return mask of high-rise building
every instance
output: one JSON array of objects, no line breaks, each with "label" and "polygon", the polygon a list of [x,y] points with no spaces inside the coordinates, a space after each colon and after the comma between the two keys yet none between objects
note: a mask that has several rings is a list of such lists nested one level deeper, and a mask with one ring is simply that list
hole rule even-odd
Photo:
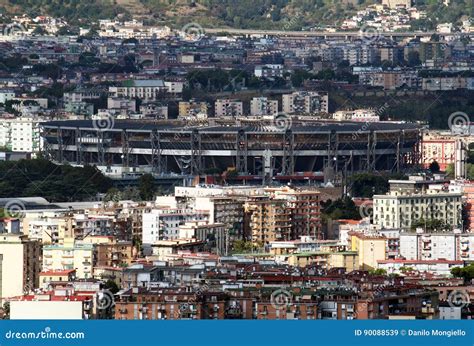
[{"label": "high-rise building", "polygon": [[307,114],[324,113],[328,113],[328,92],[315,92],[299,91],[290,94],[286,94],[282,96],[283,112],[289,114]]},{"label": "high-rise building", "polygon": [[23,295],[26,292],[38,287],[39,283],[40,264],[41,252],[41,246],[39,242],[31,240],[25,235],[13,233],[5,233],[0,235],[0,304],[7,298]]}]

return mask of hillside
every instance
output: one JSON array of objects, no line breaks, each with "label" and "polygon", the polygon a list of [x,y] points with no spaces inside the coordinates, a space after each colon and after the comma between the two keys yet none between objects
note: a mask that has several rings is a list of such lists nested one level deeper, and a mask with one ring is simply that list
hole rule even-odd
[{"label": "hillside", "polygon": [[[118,15],[133,16],[143,19],[152,24],[168,24],[177,28],[191,22],[196,22],[205,27],[225,27],[292,30],[306,29],[323,24],[334,24],[350,16],[357,10],[379,1],[376,0],[0,0],[0,7],[3,13],[16,14],[26,13],[35,15],[46,14],[62,17],[76,23],[85,23],[101,18],[113,18]],[[457,23],[462,16],[474,17],[474,0],[451,0],[450,6],[444,6],[442,1],[434,0],[416,0],[417,9],[425,10],[428,14],[427,27],[432,28],[438,23],[448,22]]]}]

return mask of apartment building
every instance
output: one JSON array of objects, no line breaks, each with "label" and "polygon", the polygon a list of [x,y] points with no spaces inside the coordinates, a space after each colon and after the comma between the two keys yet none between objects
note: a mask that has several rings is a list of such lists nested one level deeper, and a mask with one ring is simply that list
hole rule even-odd
[{"label": "apartment building", "polygon": [[419,228],[416,232],[404,232],[400,234],[400,256],[408,260],[440,260],[442,259],[452,261],[470,261],[474,260],[474,234],[470,233],[463,233],[459,230],[452,231],[436,232],[425,231]]},{"label": "apartment building", "polygon": [[179,118],[197,118],[202,117],[206,118],[208,115],[208,103],[203,101],[199,101],[192,99],[189,101],[179,101]]},{"label": "apartment building", "polygon": [[320,192],[318,191],[305,190],[299,191],[288,189],[283,189],[275,191],[275,198],[282,199],[286,202],[286,208],[291,217],[291,239],[297,239],[302,236],[314,236],[317,240],[321,238],[320,230],[321,226],[320,211]]},{"label": "apartment building", "polygon": [[187,209],[178,209],[165,208],[161,209],[152,209],[143,213],[143,227],[142,242],[144,247],[148,247],[152,244],[160,240],[170,240],[179,238],[179,227],[186,222],[195,221],[207,221],[209,218],[209,212],[205,210],[203,211],[199,211]]},{"label": "apartment building", "polygon": [[278,114],[278,100],[270,100],[266,97],[253,97],[250,103],[250,114],[253,116],[273,116]]},{"label": "apartment building", "polygon": [[329,110],[328,105],[328,92],[317,92],[299,91],[290,94],[286,94],[282,96],[282,112],[289,114],[307,114],[328,113]]},{"label": "apartment building", "polygon": [[254,76],[260,78],[272,79],[276,77],[278,77],[283,78],[284,66],[280,64],[266,64],[264,65],[259,65],[255,66],[254,72]]},{"label": "apartment building", "polygon": [[131,264],[134,257],[134,251],[132,242],[124,241],[117,241],[113,240],[110,242],[104,243],[100,243],[95,245],[95,262],[94,266],[103,267],[117,267]]},{"label": "apartment building", "polygon": [[0,147],[3,147],[10,151],[17,152],[36,153],[40,151],[40,130],[39,125],[42,120],[31,117],[19,117],[17,118],[3,118],[0,127]]},{"label": "apartment building", "polygon": [[[373,196],[374,214],[373,224],[383,228],[400,229],[409,229],[421,222],[427,222],[436,220],[446,225],[446,227],[460,227],[462,223],[462,193],[452,190],[445,184],[437,184],[433,181],[419,180],[411,179],[407,181],[388,181],[391,185],[390,192],[385,195],[377,195]],[[407,190],[407,186],[412,188],[420,183],[421,190]]]},{"label": "apartment building", "polygon": [[201,210],[205,210],[209,211],[209,224],[218,223],[225,224],[228,231],[228,234],[231,239],[242,239],[244,230],[243,224],[244,220],[244,206],[245,198],[241,196],[213,196],[209,197],[197,197],[193,199],[194,201],[192,205],[194,209]]},{"label": "apartment building", "polygon": [[452,134],[444,134],[432,131],[427,131],[423,133],[423,139],[421,143],[422,163],[424,168],[428,168],[431,163],[435,161],[439,164],[441,171],[445,171],[450,164],[454,164],[456,161],[456,143],[457,139],[453,138]]},{"label": "apartment building", "polygon": [[252,241],[257,244],[268,244],[274,241],[291,240],[291,230],[292,226],[291,221],[291,215],[290,211],[287,207],[286,201],[282,199],[272,199],[267,196],[256,197],[252,197],[244,204],[245,212],[250,215],[248,222],[249,234]]},{"label": "apartment building", "polygon": [[45,212],[35,213],[27,212],[22,220],[22,227],[25,233],[28,234],[29,238],[34,240],[38,240],[42,242],[42,244],[56,244],[62,242],[65,238],[73,236],[73,217],[61,216],[61,213],[51,212]]},{"label": "apartment building", "polygon": [[43,256],[42,267],[44,271],[67,270],[76,269],[76,277],[79,279],[85,279],[92,278],[92,270],[96,260],[95,253],[95,244],[76,242],[73,238],[65,239],[64,244],[44,245],[43,248]]},{"label": "apartment building", "polygon": [[124,82],[122,86],[116,87],[109,87],[109,92],[113,97],[128,98],[139,98],[146,101],[153,101],[158,100],[162,97],[164,93],[168,92],[168,88],[163,80],[133,80]]},{"label": "apartment building", "polygon": [[451,269],[455,267],[462,267],[464,262],[462,261],[457,261],[442,259],[418,260],[391,259],[389,260],[383,260],[378,262],[378,268],[386,270],[388,274],[405,274],[404,271],[409,270],[411,271],[426,272],[432,273],[436,275],[447,277],[451,277]]},{"label": "apartment building", "polygon": [[377,268],[378,262],[380,260],[386,260],[386,239],[379,235],[366,235],[355,232],[350,234],[351,238],[351,242],[350,247],[351,251],[357,252],[359,261],[359,267],[364,270],[368,270]]},{"label": "apartment building", "polygon": [[243,104],[241,101],[228,99],[218,99],[215,103],[215,117],[233,117],[233,118],[242,116],[243,114]]},{"label": "apartment building", "polygon": [[2,305],[5,300],[10,297],[20,296],[29,291],[38,287],[39,283],[40,263],[41,255],[41,244],[37,241],[31,240],[25,235],[14,233],[5,233],[0,235],[0,302]]},{"label": "apartment building", "polygon": [[187,222],[179,226],[179,238],[188,239],[194,239],[206,242],[206,249],[221,256],[227,255],[229,247],[228,231],[225,224],[221,223],[215,223],[211,224],[201,221],[195,221],[191,222]]}]

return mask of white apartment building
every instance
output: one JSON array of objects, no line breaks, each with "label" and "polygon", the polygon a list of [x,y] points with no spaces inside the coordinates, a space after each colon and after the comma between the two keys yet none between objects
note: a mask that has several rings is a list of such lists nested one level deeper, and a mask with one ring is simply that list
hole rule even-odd
[{"label": "white apartment building", "polygon": [[15,98],[15,94],[14,90],[6,89],[1,89],[0,92],[0,102],[1,104],[5,104],[6,102]]},{"label": "white apartment building", "polygon": [[2,119],[0,126],[0,146],[12,151],[15,152],[38,153],[40,149],[40,132],[39,125],[42,120],[36,118],[26,117],[20,117],[16,118],[12,118]]},{"label": "white apartment building", "polygon": [[255,66],[254,73],[255,76],[259,78],[268,78],[283,77],[284,67],[283,65],[279,64],[267,64],[265,65],[261,65]]},{"label": "white apartment building", "polygon": [[421,228],[414,232],[404,232],[400,234],[400,256],[408,260],[442,260],[440,259],[455,261],[470,261],[474,260],[474,234],[470,233],[461,233],[460,229],[452,232],[424,232]]},{"label": "white apartment building", "polygon": [[254,97],[250,103],[250,114],[253,116],[273,116],[278,114],[278,100],[270,100],[266,97]]},{"label": "white apartment building", "polygon": [[282,96],[282,109],[284,113],[291,114],[307,114],[324,113],[328,113],[328,92],[317,92],[299,91],[290,94],[286,94]]},{"label": "white apartment building", "polygon": [[378,261],[378,268],[386,270],[388,274],[403,274],[402,268],[409,268],[412,270],[420,272],[428,272],[447,277],[451,277],[451,269],[455,267],[463,267],[463,261],[447,260],[412,260],[394,259],[389,260],[382,260]]},{"label": "white apartment building", "polygon": [[109,87],[109,93],[114,97],[138,98],[149,101],[159,100],[164,93],[168,92],[168,88],[163,80],[134,80],[125,82],[122,86],[116,87]]},{"label": "white apartment building", "polygon": [[428,189],[426,193],[413,194],[400,191],[393,191],[386,195],[375,195],[373,198],[373,221],[375,225],[384,228],[395,228],[410,229],[414,223],[424,220],[439,220],[451,227],[457,227],[461,225],[462,221],[462,193],[440,191],[436,189]]},{"label": "white apartment building", "polygon": [[215,116],[218,117],[239,117],[243,115],[243,104],[241,101],[228,99],[218,99],[215,103]]},{"label": "white apartment building", "polygon": [[157,208],[144,212],[143,217],[143,224],[142,241],[144,248],[149,248],[154,243],[161,240],[173,240],[179,238],[179,227],[186,222],[195,221],[209,221],[209,211],[195,211],[188,209]]}]

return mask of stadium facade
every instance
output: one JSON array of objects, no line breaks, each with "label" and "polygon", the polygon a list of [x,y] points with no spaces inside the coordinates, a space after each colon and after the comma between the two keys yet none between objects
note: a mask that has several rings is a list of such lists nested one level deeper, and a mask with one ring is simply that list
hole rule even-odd
[{"label": "stadium facade", "polygon": [[224,171],[232,167],[239,175],[262,176],[291,176],[299,172],[323,172],[327,169],[358,171],[400,171],[409,166],[420,162],[419,143],[421,136],[420,128],[417,124],[388,122],[368,123],[320,121],[291,122],[283,123],[267,122],[197,125],[191,126],[176,122],[155,122],[124,120],[102,124],[100,120],[68,120],[42,123],[42,136],[44,153],[51,161],[76,165],[95,165],[107,173],[116,174],[123,172],[151,172],[158,175],[171,174],[197,175],[211,171]]}]

